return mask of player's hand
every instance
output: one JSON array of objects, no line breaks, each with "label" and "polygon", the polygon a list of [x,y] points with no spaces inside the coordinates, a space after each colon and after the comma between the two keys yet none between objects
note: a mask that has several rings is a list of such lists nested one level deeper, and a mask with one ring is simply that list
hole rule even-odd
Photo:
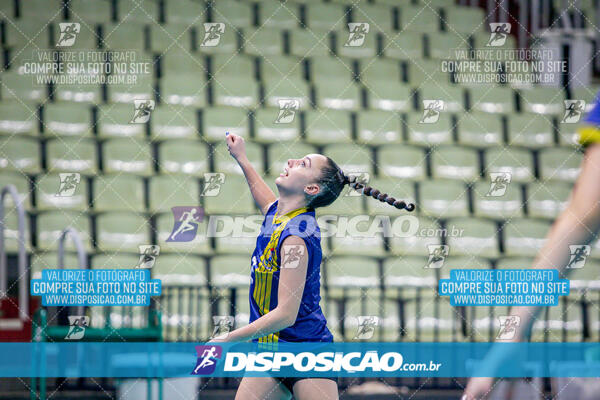
[{"label": "player's hand", "polygon": [[487,399],[490,394],[491,393],[494,381],[494,378],[488,377],[472,377],[468,382],[461,400],[482,400]]},{"label": "player's hand", "polygon": [[233,134],[227,134],[226,139],[227,147],[231,156],[239,162],[243,160],[246,156],[245,142],[243,137]]}]

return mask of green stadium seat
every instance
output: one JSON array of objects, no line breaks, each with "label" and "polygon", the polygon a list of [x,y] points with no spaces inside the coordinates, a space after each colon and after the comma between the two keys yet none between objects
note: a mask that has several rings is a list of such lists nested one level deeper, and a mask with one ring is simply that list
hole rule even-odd
[{"label": "green stadium seat", "polygon": [[1,12],[8,18],[14,18],[16,13],[15,6],[16,5],[11,2],[8,2],[0,4],[0,12]]},{"label": "green stadium seat", "polygon": [[457,218],[455,219],[449,219],[446,224],[446,227],[453,226],[462,231],[458,236],[448,236],[447,243],[450,248],[451,254],[456,255],[475,256],[491,258],[499,256],[498,233],[498,228],[494,222],[473,218]]},{"label": "green stadium seat", "polygon": [[469,89],[470,97],[470,103],[472,111],[480,111],[485,112],[506,114],[515,112],[515,95],[513,90],[509,88],[499,87],[495,87],[491,88],[486,86],[487,87],[477,87]]},{"label": "green stadium seat", "polygon": [[395,82],[375,81],[377,82],[372,82],[367,86],[368,102],[370,108],[391,111],[408,111],[412,109],[412,101],[413,97],[411,88],[401,83]]},{"label": "green stadium seat", "polygon": [[492,186],[491,181],[481,181],[473,185],[473,201],[474,215],[480,217],[499,219],[508,219],[523,216],[523,202],[521,198],[521,186],[515,183],[507,185],[506,190],[501,196],[494,196],[495,192],[491,192]]},{"label": "green stadium seat", "polygon": [[484,167],[483,165],[484,174],[489,178],[491,172],[506,172],[511,174],[511,182],[530,182],[534,180],[534,171],[533,160],[531,152],[523,149],[503,147],[494,147],[485,151],[484,156]]},{"label": "green stadium seat", "polygon": [[236,29],[233,27],[241,28],[250,27],[253,23],[252,18],[253,14],[251,4],[247,3],[230,0],[226,0],[212,3],[212,22],[222,22],[226,24],[227,28]]},{"label": "green stadium seat", "polygon": [[496,269],[529,269],[533,267],[534,257],[503,257],[496,260]]},{"label": "green stadium seat", "polygon": [[225,175],[224,179],[224,183],[220,185],[220,188],[216,196],[204,196],[204,207],[206,214],[210,215],[225,214],[251,214],[255,212],[255,208],[253,199],[249,190],[248,185],[244,177],[237,175]]},{"label": "green stadium seat", "polygon": [[112,252],[108,253],[100,253],[96,254],[91,257],[91,269],[116,269],[125,268],[129,269],[134,268],[137,266],[139,259],[139,255],[131,253],[121,252]]},{"label": "green stadium seat", "polygon": [[2,102],[0,105],[0,134],[4,135],[29,136],[37,136],[39,133],[39,127],[40,123],[38,115],[38,107],[34,104],[30,104],[19,102]]},{"label": "green stadium seat", "polygon": [[[210,263],[211,275],[211,285],[216,287],[220,296],[218,304],[218,311],[219,315],[232,315],[235,319],[236,326],[247,325],[250,317],[249,304],[250,268],[249,258],[247,256],[229,255],[219,255],[211,258]],[[230,290],[232,287],[236,287],[235,298],[235,304],[232,303],[231,298],[232,294]],[[231,312],[233,307],[233,313]]]},{"label": "green stadium seat", "polygon": [[347,111],[337,110],[332,110],[322,111],[313,110],[305,112],[305,119],[306,141],[310,144],[346,143],[351,141],[351,129],[350,116]]},{"label": "green stadium seat", "polygon": [[61,186],[61,180],[59,174],[44,174],[38,176],[35,183],[36,209],[40,211],[45,210],[54,210],[58,209],[63,210],[86,211],[88,208],[88,184],[86,179],[82,177],[74,192],[71,196],[59,195],[59,189]]},{"label": "green stadium seat", "polygon": [[480,174],[479,169],[478,155],[476,151],[470,149],[457,146],[440,146],[433,151],[432,158],[432,177],[435,179],[454,179],[471,182],[477,180]]},{"label": "green stadium seat", "polygon": [[300,118],[295,114],[291,122],[276,122],[279,121],[288,121],[282,118],[287,118],[284,113],[280,115],[280,110],[275,108],[263,108],[258,110],[254,113],[255,141],[266,143],[284,142],[291,141],[295,142],[300,139]]},{"label": "green stadium seat", "polygon": [[269,146],[267,151],[269,163],[269,175],[276,177],[281,173],[286,165],[288,159],[297,159],[309,154],[313,154],[317,152],[316,147],[300,142],[294,142],[293,144],[285,143],[276,143]]},{"label": "green stadium seat", "polygon": [[508,256],[518,256],[535,257],[545,242],[545,238],[549,231],[551,225],[549,221],[545,221],[530,219],[512,219],[507,221],[503,228],[504,250],[504,254]]},{"label": "green stadium seat", "polygon": [[363,111],[357,115],[357,141],[363,144],[382,145],[402,142],[402,130],[400,117],[397,113],[393,112],[377,110]]},{"label": "green stadium seat", "polygon": [[193,75],[183,74],[171,75],[163,77],[160,81],[160,99],[162,103],[173,105],[179,105],[191,107],[204,107],[206,104],[206,91],[207,83],[201,75],[195,74]]},{"label": "green stadium seat", "polygon": [[154,274],[153,279],[160,279],[163,285],[194,285],[203,286],[207,285],[206,262],[204,258],[195,255],[179,254],[162,254],[162,247],[161,253],[156,260],[153,269]]},{"label": "green stadium seat", "polygon": [[527,147],[533,149],[547,147],[554,145],[554,131],[552,121],[546,117],[538,115],[522,114],[516,114],[508,118],[508,142],[510,145]]},{"label": "green stadium seat", "polygon": [[539,152],[539,163],[540,179],[546,180],[570,182],[574,182],[578,176],[581,168],[581,163],[583,159],[583,155],[575,149],[558,147],[543,149]]},{"label": "green stadium seat", "polygon": [[179,242],[173,241],[167,242],[167,240],[173,232],[174,222],[174,218],[172,212],[167,213],[159,214],[156,218],[156,231],[157,243],[161,249],[161,253],[177,253],[178,256],[193,254],[210,254],[212,251],[210,243],[210,239],[207,235],[207,231],[208,223],[205,217],[198,224],[198,230],[194,239],[188,242]]},{"label": "green stadium seat", "polygon": [[408,133],[408,143],[426,146],[432,146],[442,144],[449,144],[453,142],[452,132],[453,130],[453,124],[449,115],[445,113],[440,113],[438,121],[434,123],[425,123],[423,117],[423,113],[420,114],[412,113],[407,115],[407,120],[406,129]]},{"label": "green stadium seat", "polygon": [[[344,30],[340,30],[336,32],[336,54],[342,57],[346,57],[356,59],[367,59],[371,60],[378,55],[377,35],[375,31],[375,26],[371,23],[368,34],[367,32],[362,39],[363,43],[359,45],[354,39],[354,38],[347,28]],[[353,41],[349,41],[352,37]]]},{"label": "green stadium seat", "polygon": [[457,6],[446,8],[446,13],[444,22],[446,26],[447,31],[455,35],[460,34],[471,35],[487,27],[485,20],[486,15],[483,9],[476,7],[464,7]]},{"label": "green stadium seat", "polygon": [[438,10],[435,10],[429,7],[426,8],[417,6],[408,6],[406,7],[402,7],[400,11],[399,20],[401,30],[421,32],[425,33],[439,31],[440,29],[440,15]]},{"label": "green stadium seat", "polygon": [[[215,145],[213,151],[214,165],[215,171],[228,174],[237,174],[244,175],[236,160],[230,155],[223,137],[223,140]],[[245,144],[247,156],[254,168],[261,174],[263,171],[263,150],[260,144],[250,142]]]},{"label": "green stadium seat", "polygon": [[224,140],[225,133],[227,132],[245,137],[249,137],[248,124],[248,116],[246,111],[238,108],[224,107],[211,107],[203,110],[203,134],[206,140],[211,141],[220,141]]},{"label": "green stadium seat", "polygon": [[346,17],[346,13],[343,6],[336,4],[331,4],[315,3],[306,8],[305,11],[306,23],[310,29],[336,30],[341,28],[345,25]]},{"label": "green stadium seat", "polygon": [[[214,26],[206,23],[196,29],[196,41],[199,52],[203,54],[233,54],[239,52],[238,35],[239,31],[236,27],[229,25],[227,21],[220,20],[217,16],[218,21],[215,22],[225,25],[217,26],[220,33],[219,38],[217,43],[208,33],[207,29],[214,29]],[[213,19],[215,18],[213,13]]]},{"label": "green stadium seat", "polygon": [[28,0],[26,4],[21,5],[20,10],[20,18],[29,19],[35,18],[52,20],[50,19],[62,20],[64,13],[64,4],[58,0],[51,0],[47,1],[43,0]]},{"label": "green stadium seat", "polygon": [[110,0],[102,0],[98,1],[94,0],[72,0],[67,5],[70,15],[70,19],[76,21],[80,22],[83,27],[83,22],[104,23],[112,20],[112,6]]},{"label": "green stadium seat", "polygon": [[193,139],[198,137],[198,132],[197,113],[194,109],[178,106],[168,105],[157,107],[151,114],[150,127],[151,137],[156,140],[175,139],[185,138],[188,139]]},{"label": "green stadium seat", "polygon": [[[490,31],[489,26],[485,23],[485,31],[475,32],[472,36],[474,44],[474,49],[482,49],[489,48],[491,47],[486,45],[490,42]],[[501,46],[496,47],[496,49],[501,49],[505,50],[517,48],[515,37],[511,35],[506,36],[505,43]],[[506,56],[504,52],[501,52],[494,54],[493,59],[495,61],[507,61]],[[483,24],[481,28],[484,28]]]},{"label": "green stadium seat", "polygon": [[[146,134],[146,124],[136,123],[131,123],[135,114],[135,109],[133,104],[115,104],[111,105],[99,105],[97,113],[97,121],[96,125],[99,138],[127,137],[134,138],[144,138]],[[63,106],[67,108],[71,106]]]},{"label": "green stadium seat", "polygon": [[391,144],[383,147],[378,150],[378,166],[380,175],[397,178],[420,180],[426,178],[426,155],[424,150],[417,147],[401,145],[395,145]]},{"label": "green stadium seat", "polygon": [[[37,250],[56,250],[58,247],[59,239],[62,231],[69,227],[74,228],[78,233],[86,250],[89,251],[92,249],[91,242],[91,234],[90,221],[87,214],[76,211],[49,211],[38,214],[36,226],[37,236]],[[72,251],[76,250],[72,240],[65,240],[64,250],[68,251]]]},{"label": "green stadium seat", "polygon": [[410,60],[419,59],[424,56],[423,45],[423,34],[420,32],[414,32],[403,30],[402,32],[391,34],[393,35],[386,34],[383,38],[383,55],[387,58],[402,60]]},{"label": "green stadium seat", "polygon": [[441,244],[441,240],[440,235],[436,234],[441,229],[437,221],[424,217],[412,217],[401,216],[396,218],[392,221],[392,236],[390,240],[390,246],[392,254],[397,255],[411,255],[423,257],[428,257],[429,253],[428,246],[432,245],[436,246]]},{"label": "green stadium seat", "polygon": [[369,34],[374,35],[376,31],[389,32],[393,30],[394,26],[394,19],[392,9],[391,7],[384,5],[374,4],[376,5],[355,3],[352,1],[346,1],[347,4],[352,6],[351,13],[351,22],[361,23],[364,22],[369,23],[371,28]]},{"label": "green stadium seat", "polygon": [[[30,180],[27,175],[19,172],[14,172],[3,170],[0,174],[0,189],[8,185],[13,185],[16,189],[20,200],[25,210],[30,210],[32,207],[32,197],[30,187]],[[7,195],[4,200],[5,210],[14,207],[14,203],[11,196]]]},{"label": "green stadium seat", "polygon": [[57,138],[48,141],[46,145],[47,168],[48,172],[78,172],[85,175],[93,175],[97,173],[97,155],[95,142],[90,139],[68,138]]},{"label": "green stadium seat", "polygon": [[381,58],[382,59],[364,60],[360,61],[360,67],[359,78],[364,85],[368,88],[373,82],[380,81],[384,81],[388,83],[391,81],[402,81],[400,63],[396,60]]},{"label": "green stadium seat", "polygon": [[[408,203],[416,203],[416,196],[413,182],[387,177],[375,178],[377,179],[372,178],[369,180],[368,185],[398,200],[404,201]],[[384,202],[380,202],[373,198],[368,198],[366,201],[366,205],[369,215],[376,215],[374,216],[384,215],[397,216],[401,211],[394,207]]]},{"label": "green stadium seat", "polygon": [[190,52],[186,49],[182,49],[178,47],[171,47],[171,48],[158,56],[161,67],[161,72],[164,77],[174,77],[183,74],[187,76],[196,76],[199,78],[203,76],[207,70],[204,60],[199,54]]},{"label": "green stadium seat", "polygon": [[154,82],[151,76],[147,75],[137,76],[135,84],[119,83],[108,85],[107,92],[108,103],[128,103],[132,104],[134,100],[143,99],[153,100],[155,96]]},{"label": "green stadium seat", "polygon": [[3,171],[19,171],[23,173],[35,174],[41,172],[41,155],[39,142],[35,139],[18,137],[0,137],[0,148],[3,149],[0,153],[0,169]]},{"label": "green stadium seat", "polygon": [[330,34],[328,30],[310,29],[295,29],[290,31],[290,54],[299,57],[315,57],[328,56],[331,54],[330,45]]},{"label": "green stadium seat", "polygon": [[48,19],[31,18],[29,19],[21,19],[18,24],[14,23],[5,23],[5,29],[4,44],[6,48],[10,48],[19,51],[23,51],[32,52],[39,49],[46,49],[51,46],[48,24]]},{"label": "green stadium seat", "polygon": [[353,76],[353,71],[352,62],[349,58],[331,57],[312,57],[309,64],[311,81],[317,84],[317,86],[323,82],[326,82],[332,79],[341,79],[345,80],[349,83]]},{"label": "green stadium seat", "polygon": [[527,185],[527,193],[526,197],[528,206],[528,213],[530,217],[537,218],[545,218],[553,220],[567,207],[570,194],[572,190],[572,185],[564,182],[535,182]]},{"label": "green stadium seat", "polygon": [[[304,79],[304,75],[303,60],[296,57],[284,56],[267,56],[259,58],[260,66],[260,75],[264,83],[269,83],[276,84],[288,79],[294,82],[300,81]],[[252,66],[248,69],[252,72]]]},{"label": "green stadium seat", "polygon": [[447,112],[463,112],[465,109],[465,92],[463,87],[456,85],[450,85],[433,82],[429,82],[419,86],[420,100],[441,100],[444,102],[444,106],[443,110]]},{"label": "green stadium seat", "polygon": [[[80,18],[74,16],[71,19],[80,23],[79,31],[76,36],[74,41],[71,45],[67,47],[70,51],[75,50],[97,49],[100,39],[100,37],[96,23],[90,23],[90,20],[85,21]],[[63,43],[59,43],[61,35],[61,31],[59,23],[54,23],[52,28],[54,33],[52,40],[54,47],[58,49],[63,48]]]},{"label": "green stadium seat", "polygon": [[260,27],[261,28],[253,29],[249,28],[243,30],[244,46],[244,52],[250,55],[258,56],[258,57],[279,55],[283,54],[283,33],[281,29],[274,28]]},{"label": "green stadium seat", "polygon": [[[235,240],[231,240],[231,237],[226,237],[220,236],[215,239],[216,252],[219,254],[242,254],[247,256],[251,255],[256,245],[256,239],[259,232],[259,228],[254,229],[249,226],[251,224],[257,227],[261,224],[263,220],[262,215],[258,214],[255,214],[246,216],[234,215],[221,216],[226,220],[231,222],[225,222],[225,226],[230,229],[233,228],[233,235],[235,235]],[[230,214],[237,213],[233,205],[228,212]],[[253,222],[245,222],[242,226],[242,221],[247,221],[246,217]],[[228,219],[232,216],[232,220]]]},{"label": "green stadium seat", "polygon": [[437,60],[430,60],[410,59],[407,64],[408,72],[408,81],[415,86],[421,87],[421,85],[432,84],[444,85],[450,83],[450,73],[442,71],[440,62]]},{"label": "green stadium seat", "polygon": [[[12,208],[5,208],[4,235],[4,243],[7,254],[13,254],[18,252],[19,247],[18,224],[18,219],[16,211]],[[24,245],[26,253],[30,253],[32,248],[31,243],[30,217],[28,213],[25,213],[25,222]]]},{"label": "green stadium seat", "polygon": [[462,37],[453,32],[429,32],[427,35],[428,41],[429,57],[431,58],[443,60],[449,60],[456,59],[457,51],[465,51],[469,49],[468,37]]},{"label": "green stadium seat", "polygon": [[[337,200],[325,208],[319,210],[318,218],[322,212],[328,216],[333,215],[350,218],[364,214],[364,199],[360,196],[356,192],[352,193],[349,187],[343,189]],[[363,221],[356,221],[360,230],[367,231],[370,224],[368,224]],[[353,239],[351,238],[346,241],[342,240],[341,246],[349,245]],[[331,225],[338,225],[338,221],[334,220]],[[379,243],[378,239],[372,239],[377,241],[376,245],[380,244]],[[323,241],[327,241],[324,238]],[[381,249],[377,249],[378,252]]]},{"label": "green stadium seat", "polygon": [[560,115],[564,114],[564,103],[565,95],[562,89],[546,87],[537,87],[527,90],[524,89],[519,92],[521,100],[521,105],[522,111],[540,114],[545,114]]},{"label": "green stadium seat", "polygon": [[251,108],[257,107],[259,102],[259,91],[258,84],[254,81],[249,81],[245,79],[232,77],[227,79],[218,79],[212,81],[213,99],[215,105],[220,106],[229,106]]},{"label": "green stadium seat", "polygon": [[44,120],[45,134],[55,136],[65,136],[86,137],[92,135],[92,114],[91,110],[88,106],[81,104],[69,104],[49,103],[44,106]]},{"label": "green stadium seat", "polygon": [[164,9],[166,21],[169,23],[178,23],[190,25],[194,24],[197,25],[201,25],[206,21],[207,15],[207,6],[202,2],[198,2],[194,0],[181,0],[183,1],[172,2],[168,1],[164,3]]},{"label": "green stadium seat", "polygon": [[150,50],[153,52],[163,54],[168,51],[177,50],[183,52],[190,52],[192,48],[192,37],[193,27],[186,23],[170,23],[161,25],[157,24],[156,25],[150,24]]},{"label": "green stadium seat", "polygon": [[129,21],[126,23],[106,23],[103,25],[102,38],[100,42],[102,48],[114,50],[122,50],[135,49],[139,51],[145,49],[146,49],[144,30],[144,25],[141,23],[133,21]]},{"label": "green stadium seat", "polygon": [[111,139],[104,142],[102,146],[103,156],[103,168],[105,173],[127,173],[144,176],[153,175],[153,161],[149,145],[145,141],[128,138],[126,139]]},{"label": "green stadium seat", "polygon": [[369,148],[355,144],[337,144],[326,146],[324,152],[330,157],[347,173],[362,173],[366,172],[372,175],[373,167],[373,156]]},{"label": "green stadium seat", "polygon": [[293,3],[286,3],[282,4],[274,2],[260,2],[258,9],[258,26],[263,27],[271,27],[285,29],[298,26],[300,21],[300,12],[297,4]]},{"label": "green stadium seat", "polygon": [[144,183],[142,178],[133,175],[123,174],[116,174],[112,175],[100,175],[94,178],[92,187],[93,189],[92,194],[94,211],[98,212],[113,211],[120,211],[141,212],[145,211]]},{"label": "green stadium seat", "polygon": [[[42,279],[42,271],[45,269],[58,269],[58,252],[45,251],[36,253],[31,256],[31,279]],[[66,269],[76,269],[80,268],[79,260],[75,253],[64,252],[63,267]]]},{"label": "green stadium seat", "polygon": [[53,93],[55,100],[69,102],[88,103],[97,104],[102,101],[101,86],[94,84],[55,84]]},{"label": "green stadium seat", "polygon": [[238,78],[242,78],[249,80],[254,80],[256,76],[256,63],[254,58],[250,56],[242,54],[241,55],[231,54],[215,54],[210,57],[210,76],[219,83],[223,80],[227,80],[233,77]]},{"label": "green stadium seat", "polygon": [[481,113],[466,113],[459,116],[457,123],[458,127],[457,131],[458,135],[458,142],[463,145],[481,147],[487,147],[500,146],[503,141],[503,130],[500,116]]},{"label": "green stadium seat", "polygon": [[139,245],[150,244],[150,230],[149,221],[145,218],[134,213],[122,212],[109,212],[100,214],[96,218],[96,234],[97,246],[100,251],[130,252],[135,253],[139,252]]},{"label": "green stadium seat", "polygon": [[168,140],[160,144],[158,152],[159,156],[159,169],[162,173],[179,174],[183,174],[195,176],[199,176],[209,171],[209,155],[207,147],[203,142],[195,140],[179,139],[181,140]]},{"label": "green stadium seat", "polygon": [[468,190],[462,182],[447,180],[430,180],[419,183],[419,187],[421,199],[420,209],[424,215],[438,218],[457,217],[463,217],[469,215],[468,206]]},{"label": "green stadium seat", "polygon": [[[558,142],[560,146],[568,146],[579,147],[579,124],[575,123],[558,123]],[[561,119],[559,122],[563,121]]]},{"label": "green stadium seat", "polygon": [[152,213],[169,212],[172,207],[181,206],[193,206],[200,205],[199,189],[200,189],[199,181],[195,177],[184,175],[157,175],[149,178],[149,211]]},{"label": "green stadium seat", "polygon": [[360,108],[361,104],[361,87],[357,84],[344,79],[327,79],[329,80],[318,81],[315,87],[315,94],[317,106],[321,108],[326,108],[340,110],[356,110]]},{"label": "green stadium seat", "polygon": [[156,25],[159,21],[159,9],[160,5],[158,0],[147,0],[143,2],[140,2],[136,0],[119,0],[117,3],[117,18],[122,24],[139,23],[153,24]]},{"label": "green stadium seat", "polygon": [[27,102],[43,102],[47,101],[47,89],[45,85],[36,83],[35,77],[28,75],[21,75],[10,72],[5,72],[0,77],[2,88],[0,92],[3,100],[13,100]]}]

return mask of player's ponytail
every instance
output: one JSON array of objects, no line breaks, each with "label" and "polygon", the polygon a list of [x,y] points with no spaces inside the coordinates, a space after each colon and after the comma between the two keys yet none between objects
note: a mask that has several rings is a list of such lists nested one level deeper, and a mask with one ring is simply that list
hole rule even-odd
[{"label": "player's ponytail", "polygon": [[365,195],[386,203],[399,209],[405,209],[410,212],[415,209],[415,205],[412,203],[407,203],[402,200],[398,200],[391,196],[376,189],[366,185],[359,181],[358,181],[357,177],[352,175],[350,176],[343,174],[344,185],[345,183],[355,190]]}]

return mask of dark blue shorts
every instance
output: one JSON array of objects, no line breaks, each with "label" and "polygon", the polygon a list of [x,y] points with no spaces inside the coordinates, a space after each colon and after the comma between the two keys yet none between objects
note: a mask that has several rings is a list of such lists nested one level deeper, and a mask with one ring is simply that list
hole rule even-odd
[{"label": "dark blue shorts", "polygon": [[[274,377],[275,380],[281,383],[288,389],[291,394],[293,394],[293,387],[295,383],[303,379],[310,379],[310,377]],[[337,385],[338,380],[337,377],[317,377],[320,379],[329,379],[335,381]]]}]

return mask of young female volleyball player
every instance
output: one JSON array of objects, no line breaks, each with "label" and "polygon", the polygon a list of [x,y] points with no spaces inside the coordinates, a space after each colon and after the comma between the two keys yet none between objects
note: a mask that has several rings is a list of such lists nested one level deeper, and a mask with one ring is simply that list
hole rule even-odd
[{"label": "young female volleyball player", "polygon": [[[570,260],[570,250],[569,245],[586,245],[597,239],[600,231],[600,91],[596,97],[595,106],[586,117],[583,125],[579,130],[579,142],[586,148],[581,170],[570,197],[568,206],[555,221],[548,234],[544,245],[534,261],[533,267],[538,269],[555,268],[559,270],[559,274],[571,272],[566,267]],[[519,342],[525,340],[529,337],[532,326],[541,307],[531,306],[521,306],[511,308],[511,315],[520,316],[521,323],[516,329],[515,337],[510,341]],[[493,386],[494,379],[487,377],[470,378],[462,399],[486,399]]]},{"label": "young female volleyball player", "polygon": [[[229,151],[242,168],[255,201],[265,216],[251,261],[250,310],[250,324],[235,330],[218,339],[235,342],[251,340],[265,343],[288,342],[333,342],[333,337],[326,324],[326,320],[320,307],[320,266],[322,257],[320,241],[320,233],[315,217],[315,208],[328,206],[338,197],[346,185],[400,209],[414,210],[414,205],[403,202],[355,181],[354,177],[347,177],[334,161],[324,155],[310,154],[298,159],[290,159],[283,171],[275,181],[279,195],[278,199],[250,164],[246,156],[244,140],[239,135],[227,134],[226,140]],[[289,399],[293,393],[296,399],[338,399],[336,378],[295,378],[243,377],[235,399]],[[294,261],[286,261],[286,255],[295,255]]]}]

